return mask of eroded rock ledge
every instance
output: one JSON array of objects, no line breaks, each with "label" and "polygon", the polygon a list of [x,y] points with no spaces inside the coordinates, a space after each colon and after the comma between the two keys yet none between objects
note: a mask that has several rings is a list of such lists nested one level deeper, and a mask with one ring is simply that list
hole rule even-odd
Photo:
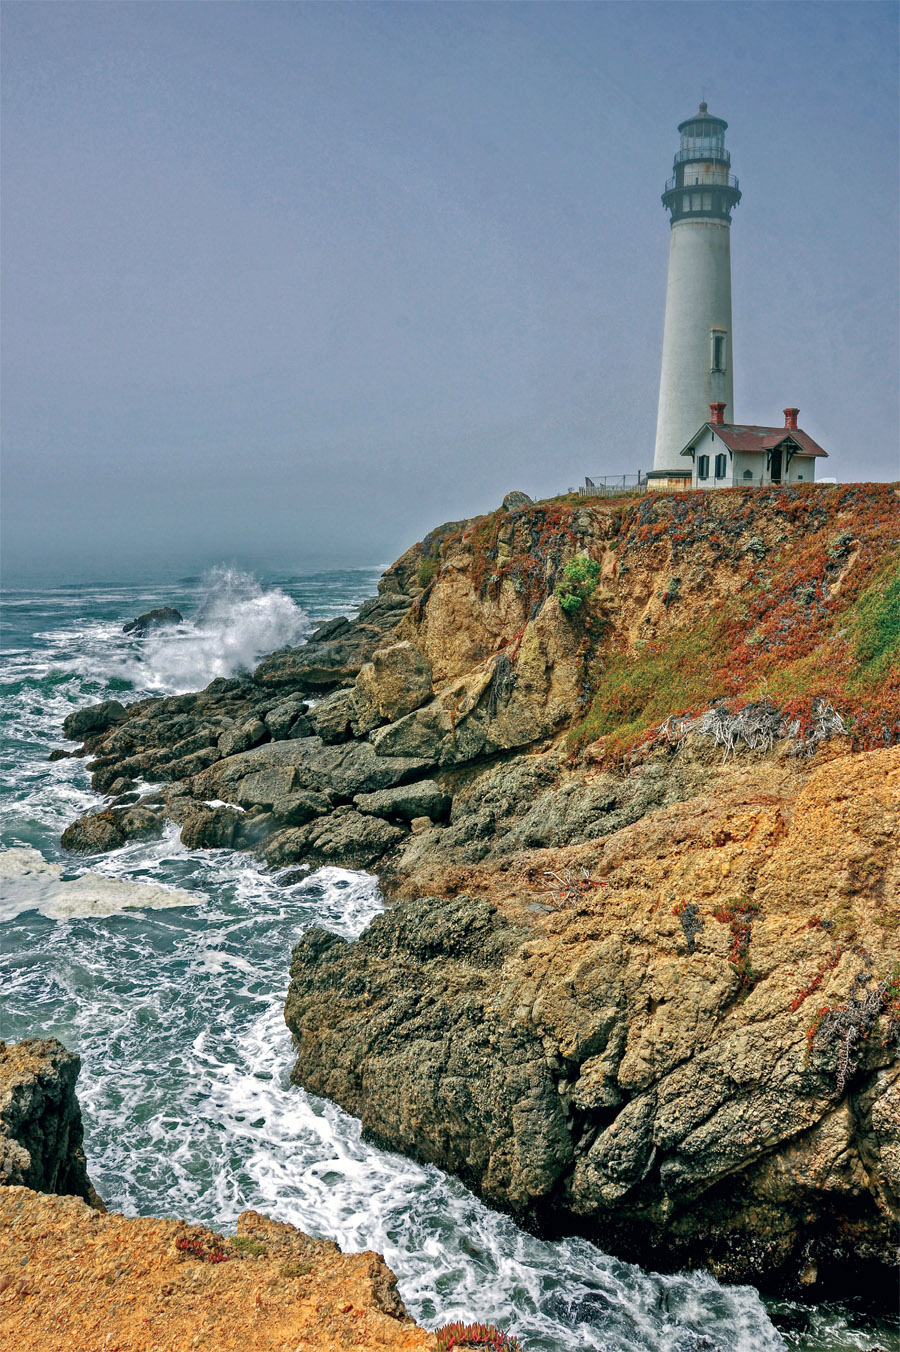
[{"label": "eroded rock ledge", "polygon": [[369,1252],[344,1256],[334,1243],[312,1239],[294,1228],[251,1211],[240,1215],[236,1239],[178,1221],[100,1214],[75,1197],[46,1196],[21,1187],[0,1187],[0,1319],[5,1345],[26,1352],[46,1352],[50,1348],[99,1349],[113,1346],[120,1352],[184,1352],[195,1347],[224,1352],[353,1352],[424,1352],[435,1347],[435,1338],[409,1319],[398,1294],[394,1277],[379,1255]]}]

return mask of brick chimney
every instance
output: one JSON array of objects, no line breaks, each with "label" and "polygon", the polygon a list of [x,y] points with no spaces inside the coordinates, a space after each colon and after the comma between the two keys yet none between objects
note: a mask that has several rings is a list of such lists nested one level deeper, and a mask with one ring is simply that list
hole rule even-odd
[{"label": "brick chimney", "polygon": [[789,408],[783,409],[785,421],[784,425],[786,429],[792,429],[796,430],[798,427],[798,422],[799,408]]},{"label": "brick chimney", "polygon": [[726,406],[725,402],[718,402],[714,403],[710,403],[710,422],[714,425],[724,425],[724,414]]}]

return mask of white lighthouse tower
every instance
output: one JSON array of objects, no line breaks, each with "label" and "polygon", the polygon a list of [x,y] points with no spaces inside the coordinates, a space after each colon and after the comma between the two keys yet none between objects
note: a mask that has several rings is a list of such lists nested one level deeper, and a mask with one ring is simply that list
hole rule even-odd
[{"label": "white lighthouse tower", "polygon": [[682,139],[662,201],[672,217],[662,361],[653,472],[648,476],[651,488],[680,487],[687,474],[680,452],[709,416],[710,403],[725,404],[724,421],[734,422],[733,393],[730,240],[731,211],[741,198],[737,179],[730,172],[730,155],[723,143],[727,122],[708,113],[706,102],[700,102],[698,113],[678,126]]}]

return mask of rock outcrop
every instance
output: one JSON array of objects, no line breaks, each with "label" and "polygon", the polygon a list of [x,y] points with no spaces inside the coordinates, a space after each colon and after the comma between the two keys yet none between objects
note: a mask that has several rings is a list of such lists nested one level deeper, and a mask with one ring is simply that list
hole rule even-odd
[{"label": "rock outcrop", "polygon": [[173,627],[183,623],[184,617],[176,608],[166,606],[153,609],[123,624],[123,632],[134,637],[143,637],[157,629]]},{"label": "rock outcrop", "polygon": [[[187,846],[253,849],[274,869],[301,862],[374,868],[395,908],[353,946],[314,932],[296,952],[287,1014],[298,1041],[297,1079],[359,1114],[377,1138],[458,1172],[493,1201],[548,1224],[577,1228],[644,1262],[708,1264],[721,1276],[787,1289],[826,1290],[853,1269],[883,1272],[897,1207],[894,1032],[898,1007],[895,750],[900,734],[898,639],[900,500],[889,484],[531,503],[516,494],[491,516],[440,526],[390,568],[355,620],[330,620],[304,646],[271,655],[254,672],[194,694],[84,710],[66,720],[66,735],[85,739],[95,789],[113,800],[66,832],[71,849],[106,849],[175,821]],[[137,781],[158,785],[138,799]]]},{"label": "rock outcrop", "polygon": [[896,939],[900,918],[900,755],[900,750],[837,757],[810,771],[787,765],[707,767],[706,791],[644,814],[637,822],[561,850],[526,850],[467,864],[447,851],[424,870],[422,881],[441,884],[440,895],[398,903],[353,944],[314,929],[295,948],[286,1016],[298,1045],[294,1080],[344,1105],[376,1140],[456,1172],[490,1200],[540,1224],[578,1229],[606,1247],[657,1266],[709,1265],[721,1278],[813,1294],[867,1285],[890,1289],[898,1216],[900,971]]},{"label": "rock outcrop", "polygon": [[369,1252],[344,1256],[334,1243],[313,1239],[292,1227],[249,1210],[240,1216],[235,1238],[182,1222],[99,1213],[74,1197],[45,1196],[22,1187],[0,1187],[0,1317],[4,1346],[24,1352],[115,1347],[120,1352],[182,1352],[200,1346],[222,1352],[375,1352],[423,1352],[436,1346],[436,1339],[409,1319],[396,1288],[396,1280],[379,1255]]},{"label": "rock outcrop", "polygon": [[74,1088],[80,1068],[80,1059],[55,1039],[32,1039],[13,1044],[0,1043],[0,1185],[20,1185],[44,1193],[64,1193],[81,1198],[97,1209],[104,1207],[88,1177],[84,1153],[82,1119]]}]

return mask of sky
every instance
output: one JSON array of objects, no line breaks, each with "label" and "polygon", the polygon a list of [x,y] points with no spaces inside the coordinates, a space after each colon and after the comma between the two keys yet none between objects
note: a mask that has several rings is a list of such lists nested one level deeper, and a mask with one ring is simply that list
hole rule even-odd
[{"label": "sky", "polygon": [[780,425],[786,404],[800,407],[800,425],[830,452],[824,472],[844,481],[898,477],[898,11],[896,3],[675,2],[537,3],[95,3],[4,0],[2,8],[3,531],[8,573],[40,561],[70,572],[141,562],[189,567],[224,559],[286,568],[387,563],[438,523],[494,509],[511,488],[546,497],[601,474],[635,473],[652,467],[668,248],[668,218],[659,200],[678,145],[677,127],[702,98],[729,123],[727,142],[743,194],[732,229],[735,420]]}]

